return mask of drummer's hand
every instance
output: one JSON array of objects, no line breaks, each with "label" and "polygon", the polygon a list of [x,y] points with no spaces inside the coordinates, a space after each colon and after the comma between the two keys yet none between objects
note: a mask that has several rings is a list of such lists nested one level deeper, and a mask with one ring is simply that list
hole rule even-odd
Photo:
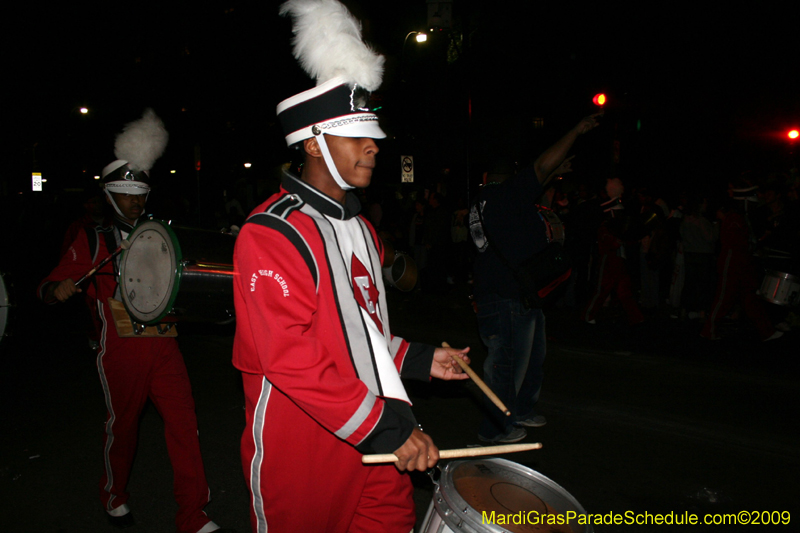
[{"label": "drummer's hand", "polygon": [[460,349],[449,347],[435,348],[430,375],[437,378],[445,380],[463,380],[469,377],[453,358],[459,357],[469,365],[470,359],[466,354],[470,351],[470,347]]},{"label": "drummer's hand", "polygon": [[71,278],[66,278],[68,279],[63,280],[57,284],[53,292],[53,297],[60,302],[64,302],[72,296],[77,292],[82,292],[82,290],[76,286]]},{"label": "drummer's hand", "polygon": [[439,459],[439,451],[430,437],[419,429],[415,428],[412,433],[404,444],[393,453],[399,458],[395,463],[396,468],[400,471],[425,471],[435,466]]}]

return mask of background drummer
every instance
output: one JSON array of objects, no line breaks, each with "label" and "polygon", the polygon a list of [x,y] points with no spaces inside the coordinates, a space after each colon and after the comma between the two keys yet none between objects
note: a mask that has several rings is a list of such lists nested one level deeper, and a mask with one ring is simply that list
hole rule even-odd
[{"label": "background drummer", "polygon": [[740,177],[733,181],[730,191],[731,197],[727,205],[718,211],[717,216],[721,220],[720,239],[720,251],[717,262],[717,286],[714,299],[700,335],[709,340],[720,340],[720,325],[735,303],[740,303],[746,315],[754,325],[760,339],[765,342],[779,339],[784,334],[774,327],[766,310],[765,304],[756,292],[759,287],[756,266],[752,253],[751,244],[754,240],[747,217],[749,212],[756,204],[758,187]]},{"label": "background drummer", "polygon": [[110,262],[78,287],[74,283],[120,246],[143,214],[150,188],[149,170],[165,149],[168,136],[161,121],[152,110],[147,110],[143,118],[127,125],[115,143],[116,160],[103,168],[102,177],[107,201],[115,211],[113,225],[105,228],[99,226],[81,231],[55,268],[39,286],[39,295],[46,303],[63,302],[76,293],[85,291],[93,303],[92,313],[101,334],[97,358],[97,366],[107,408],[103,453],[104,470],[99,485],[101,502],[112,525],[121,528],[132,526],[135,522],[127,502],[129,495],[126,489],[137,444],[139,419],[146,401],[149,397],[163,419],[168,450],[174,473],[174,493],[178,508],[176,519],[177,531],[183,533],[204,533],[222,530],[202,512],[210,498],[200,451],[194,402],[186,368],[175,338],[123,338],[118,335],[108,303],[109,298],[119,299],[119,288],[115,261]]},{"label": "background drummer", "polygon": [[[410,343],[391,334],[381,270],[382,246],[373,227],[358,214],[359,202],[350,190],[369,186],[379,149],[374,140],[385,137],[376,116],[354,97],[356,85],[374,89],[381,79],[369,81],[347,68],[348,58],[329,57],[324,50],[334,49],[317,28],[328,21],[331,27],[359,27],[339,2],[306,3],[290,1],[283,6],[295,17],[302,11],[309,15],[301,25],[310,33],[297,36],[295,43],[310,41],[321,48],[324,64],[339,67],[338,77],[318,80],[318,86],[283,101],[277,109],[289,146],[296,146],[304,162],[299,174],[287,170],[280,191],[256,209],[238,235],[234,256],[234,294],[237,322],[232,363],[242,372],[246,406],[246,425],[241,444],[243,469],[251,496],[251,521],[254,531],[351,533],[357,532],[409,533],[415,524],[413,489],[407,470],[425,470],[437,464],[438,450],[431,438],[418,427],[400,376],[421,379],[467,379],[452,358],[468,351]],[[393,453],[400,459],[393,465],[363,466],[362,453]],[[383,59],[365,50],[379,69]]]},{"label": "background drummer", "polygon": [[[506,416],[487,402],[486,415],[479,428],[478,437],[483,442],[515,443],[527,437],[526,427],[540,427],[546,423],[545,417],[535,411],[543,378],[542,367],[546,353],[545,320],[543,311],[527,304],[511,269],[491,248],[494,243],[511,265],[517,265],[547,245],[544,225],[535,207],[549,178],[571,171],[570,160],[565,158],[578,137],[597,127],[600,113],[583,119],[563,137],[539,156],[531,167],[516,174],[510,162],[498,165],[484,176],[485,184],[470,214],[470,230],[478,252],[474,264],[474,291],[481,337],[488,348],[488,356],[484,365],[484,380],[511,412],[511,416]],[[476,209],[480,209],[490,239],[486,238]]]}]

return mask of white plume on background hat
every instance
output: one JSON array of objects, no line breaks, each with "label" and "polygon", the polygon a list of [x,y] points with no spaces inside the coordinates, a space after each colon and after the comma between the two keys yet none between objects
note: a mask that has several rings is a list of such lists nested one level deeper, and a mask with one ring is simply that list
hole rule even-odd
[{"label": "white plume on background hat", "polygon": [[284,16],[289,15],[293,18],[294,47],[293,54],[303,68],[319,85],[334,78],[341,78],[343,83],[359,85],[370,91],[376,90],[381,84],[383,71],[384,57],[376,53],[361,40],[361,25],[338,0],[288,0],[280,6],[280,14]]},{"label": "white plume on background hat", "polygon": [[125,164],[133,171],[140,171],[149,172],[155,162],[164,152],[167,145],[169,136],[162,121],[151,108],[147,108],[141,118],[125,125],[122,131],[116,136],[114,154],[118,159],[103,169],[103,176]]},{"label": "white plume on background hat", "polygon": [[122,131],[116,136],[114,153],[118,159],[105,166],[102,171],[102,176],[105,192],[118,215],[124,218],[123,214],[117,205],[112,193],[135,195],[148,195],[150,190],[149,182],[149,172],[156,161],[164,152],[167,145],[169,136],[162,121],[151,108],[147,108],[140,119],[131,122],[125,125]]}]

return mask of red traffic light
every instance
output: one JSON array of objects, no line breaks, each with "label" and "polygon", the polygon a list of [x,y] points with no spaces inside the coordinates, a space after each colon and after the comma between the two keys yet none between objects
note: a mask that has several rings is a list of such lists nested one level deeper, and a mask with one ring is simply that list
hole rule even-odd
[{"label": "red traffic light", "polygon": [[595,105],[602,107],[606,103],[607,99],[605,94],[603,93],[599,93],[594,96],[592,100]]},{"label": "red traffic light", "polygon": [[790,139],[794,140],[800,137],[800,131],[796,130],[798,129],[792,129],[794,130],[790,130],[787,135]]}]

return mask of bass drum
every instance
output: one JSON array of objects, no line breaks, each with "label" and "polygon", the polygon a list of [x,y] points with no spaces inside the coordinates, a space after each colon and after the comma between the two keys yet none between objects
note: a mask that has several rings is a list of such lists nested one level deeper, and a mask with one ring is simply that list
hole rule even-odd
[{"label": "bass drum", "polygon": [[122,253],[119,266],[121,298],[128,313],[135,322],[147,325],[178,320],[226,323],[234,321],[233,286],[233,252],[235,239],[232,235],[205,230],[173,226],[163,221],[153,219],[139,224],[129,236],[130,247]]},{"label": "bass drum", "polygon": [[461,533],[502,532],[525,533],[541,532],[564,533],[589,533],[593,531],[592,525],[578,523],[578,515],[587,514],[577,500],[558,484],[539,473],[516,463],[504,459],[490,458],[482,460],[455,461],[448,464],[442,471],[434,490],[433,499],[426,514],[421,531],[425,533]]},{"label": "bass drum", "polygon": [[394,251],[393,261],[389,266],[385,266],[382,270],[384,277],[389,285],[394,287],[401,291],[405,292],[412,291],[416,285],[418,276],[416,263],[411,256],[403,252]]}]

